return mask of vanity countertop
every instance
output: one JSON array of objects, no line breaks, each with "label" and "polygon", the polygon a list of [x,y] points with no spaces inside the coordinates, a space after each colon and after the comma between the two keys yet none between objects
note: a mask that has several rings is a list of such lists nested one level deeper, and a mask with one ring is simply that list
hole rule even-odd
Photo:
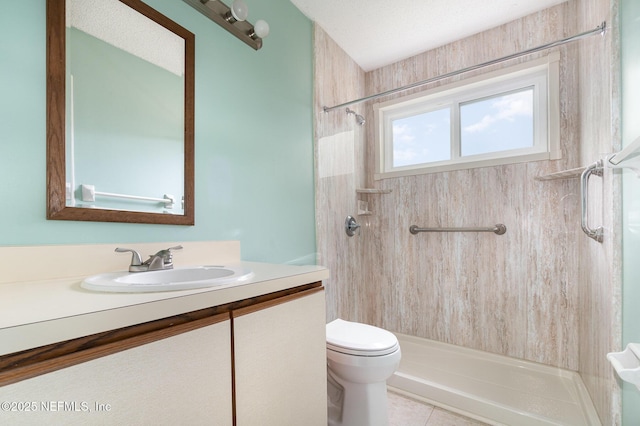
[{"label": "vanity countertop", "polygon": [[301,266],[246,262],[240,262],[241,266],[252,269],[254,276],[242,283],[211,288],[147,293],[105,293],[86,290],[79,285],[87,275],[10,283],[0,285],[0,355],[11,353],[48,344],[124,327],[249,298],[323,280],[329,277],[328,269],[320,266]]}]

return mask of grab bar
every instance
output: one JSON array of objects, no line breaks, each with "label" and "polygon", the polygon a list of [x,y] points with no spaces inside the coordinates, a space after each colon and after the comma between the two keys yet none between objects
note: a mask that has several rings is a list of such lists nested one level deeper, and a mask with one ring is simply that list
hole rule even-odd
[{"label": "grab bar", "polygon": [[492,227],[480,227],[458,228],[421,228],[415,225],[410,226],[409,230],[411,234],[415,235],[421,232],[493,232],[498,235],[502,235],[506,233],[506,226],[503,224],[497,224]]},{"label": "grab bar", "polygon": [[95,202],[95,196],[101,196],[105,197],[129,199],[156,202],[165,204],[165,208],[172,209],[175,202],[175,200],[173,196],[165,194],[163,198],[158,198],[141,196],[122,194],[103,192],[96,191],[94,185],[81,185],[82,195],[82,200],[86,202]]},{"label": "grab bar", "polygon": [[603,241],[603,227],[601,226],[594,229],[590,228],[588,224],[588,182],[591,175],[595,175],[601,177],[603,176],[603,160],[598,160],[597,162],[592,164],[583,171],[581,175],[581,226],[584,233],[591,238],[600,243]]}]

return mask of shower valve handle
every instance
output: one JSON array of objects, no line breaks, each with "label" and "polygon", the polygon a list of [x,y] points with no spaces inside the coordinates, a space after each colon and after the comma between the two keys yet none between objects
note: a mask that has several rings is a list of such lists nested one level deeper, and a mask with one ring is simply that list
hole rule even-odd
[{"label": "shower valve handle", "polygon": [[346,219],[345,222],[345,231],[348,236],[351,237],[355,235],[357,230],[361,227],[360,226],[353,217],[349,215]]}]

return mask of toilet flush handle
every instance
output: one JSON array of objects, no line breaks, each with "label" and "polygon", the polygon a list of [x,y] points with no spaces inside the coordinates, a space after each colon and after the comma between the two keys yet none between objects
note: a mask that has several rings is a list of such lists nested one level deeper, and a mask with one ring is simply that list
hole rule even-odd
[{"label": "toilet flush handle", "polygon": [[351,237],[355,235],[357,230],[361,227],[360,226],[353,217],[349,215],[349,216],[346,217],[345,224],[345,231],[348,236]]}]

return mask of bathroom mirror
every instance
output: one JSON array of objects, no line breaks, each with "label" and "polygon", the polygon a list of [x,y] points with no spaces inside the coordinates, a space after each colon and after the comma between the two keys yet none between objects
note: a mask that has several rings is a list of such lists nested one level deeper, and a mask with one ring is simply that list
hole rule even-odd
[{"label": "bathroom mirror", "polygon": [[189,225],[194,225],[194,84],[195,38],[193,34],[139,0],[47,0],[47,219]]}]

